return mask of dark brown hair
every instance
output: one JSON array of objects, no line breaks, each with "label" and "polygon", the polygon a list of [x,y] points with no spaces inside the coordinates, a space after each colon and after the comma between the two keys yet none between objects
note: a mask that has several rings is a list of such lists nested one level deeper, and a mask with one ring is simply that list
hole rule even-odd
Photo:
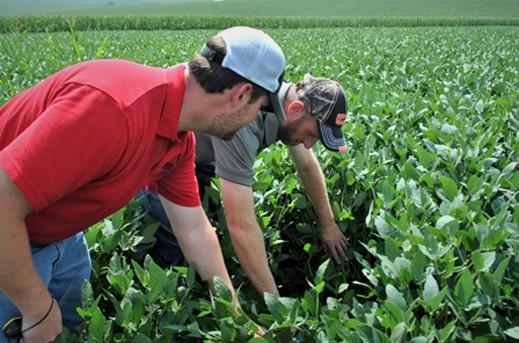
[{"label": "dark brown hair", "polygon": [[[216,58],[210,61],[205,57],[199,54],[195,54],[188,63],[190,73],[194,76],[196,80],[205,91],[209,93],[222,93],[225,89],[229,89],[241,82],[246,82],[252,84],[252,91],[249,103],[254,103],[260,96],[268,94],[265,89],[242,77],[231,70],[223,67],[220,65],[219,58]],[[207,41],[206,45],[211,49],[215,51],[217,57],[223,58],[227,51],[226,45],[222,38],[218,37],[212,37]]]}]

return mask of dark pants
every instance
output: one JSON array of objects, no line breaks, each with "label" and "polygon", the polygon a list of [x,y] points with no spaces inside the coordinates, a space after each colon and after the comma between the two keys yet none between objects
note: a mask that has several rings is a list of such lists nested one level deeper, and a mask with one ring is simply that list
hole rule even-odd
[{"label": "dark pants", "polygon": [[[160,224],[155,236],[157,240],[154,246],[150,249],[149,254],[160,267],[166,268],[172,265],[180,265],[185,264],[185,260],[164,209],[157,193],[146,191],[141,191],[138,196],[143,197],[143,207],[152,218]],[[205,192],[205,187],[209,186],[211,179],[214,175],[214,162],[196,163],[196,174],[198,182],[200,196],[202,200]]]}]

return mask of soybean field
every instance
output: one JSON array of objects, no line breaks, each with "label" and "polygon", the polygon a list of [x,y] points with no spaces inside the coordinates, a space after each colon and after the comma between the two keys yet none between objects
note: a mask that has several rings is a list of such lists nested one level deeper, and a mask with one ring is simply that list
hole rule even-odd
[{"label": "soybean field", "polygon": [[[283,297],[257,296],[235,258],[220,206],[210,206],[209,216],[219,235],[227,264],[243,308],[234,316],[229,310],[230,294],[223,284],[217,283],[217,292],[209,297],[206,286],[197,277],[193,268],[180,266],[163,271],[146,255],[158,226],[140,211],[138,199],[86,232],[94,263],[93,283],[84,289],[84,302],[80,312],[86,323],[76,332],[64,332],[58,341],[123,342],[514,342],[519,340],[519,28],[508,26],[463,27],[266,29],[283,49],[288,61],[286,79],[296,82],[307,73],[340,81],[347,93],[351,115],[344,129],[350,151],[345,156],[328,152],[318,143],[314,148],[324,172],[334,213],[350,244],[345,262],[339,265],[330,260],[319,242],[315,212],[299,183],[285,146],[277,145],[266,149],[255,164],[254,195],[258,219],[264,232],[269,262]],[[123,58],[150,65],[167,67],[188,60],[216,30],[138,31],[71,31],[44,33],[17,32],[0,34],[0,104],[59,69],[86,59]],[[203,202],[206,206],[220,202],[216,179]],[[264,328],[265,334],[256,338],[253,333],[258,325]]]}]

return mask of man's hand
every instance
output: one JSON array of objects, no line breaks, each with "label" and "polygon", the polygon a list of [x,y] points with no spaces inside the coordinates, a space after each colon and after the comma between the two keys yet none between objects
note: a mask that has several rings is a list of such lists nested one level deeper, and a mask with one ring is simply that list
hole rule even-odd
[{"label": "man's hand", "polygon": [[346,238],[338,226],[334,221],[333,223],[326,226],[320,226],[320,235],[321,241],[327,253],[329,253],[337,263],[341,263],[345,258],[345,251],[348,246],[348,242]]},{"label": "man's hand", "polygon": [[42,343],[53,342],[62,330],[62,318],[60,309],[58,303],[52,298],[52,308],[36,316],[23,316],[22,326],[23,338],[23,343]]}]

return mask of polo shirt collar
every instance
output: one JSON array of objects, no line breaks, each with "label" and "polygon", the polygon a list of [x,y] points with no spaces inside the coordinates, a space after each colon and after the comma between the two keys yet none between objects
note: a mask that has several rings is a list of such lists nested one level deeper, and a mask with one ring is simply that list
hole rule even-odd
[{"label": "polo shirt collar", "polygon": [[185,77],[184,73],[186,66],[185,64],[179,64],[166,70],[166,74],[168,82],[168,90],[164,109],[163,109],[159,123],[158,135],[163,136],[172,140],[175,140],[179,138],[178,128],[181,111],[183,103],[185,88]]}]

